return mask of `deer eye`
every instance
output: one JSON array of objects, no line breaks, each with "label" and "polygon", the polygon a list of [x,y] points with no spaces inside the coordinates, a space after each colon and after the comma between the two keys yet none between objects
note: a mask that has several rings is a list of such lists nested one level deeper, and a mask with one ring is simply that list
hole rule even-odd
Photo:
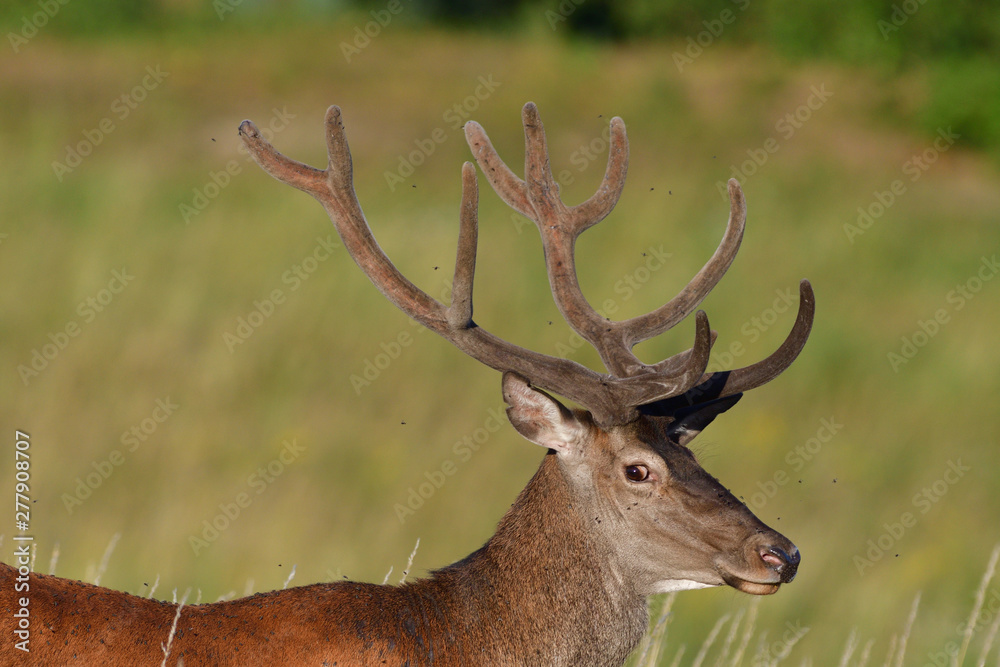
[{"label": "deer eye", "polygon": [[649,471],[647,467],[643,465],[631,465],[625,467],[625,475],[627,479],[633,482],[641,482],[646,480],[649,476]]}]

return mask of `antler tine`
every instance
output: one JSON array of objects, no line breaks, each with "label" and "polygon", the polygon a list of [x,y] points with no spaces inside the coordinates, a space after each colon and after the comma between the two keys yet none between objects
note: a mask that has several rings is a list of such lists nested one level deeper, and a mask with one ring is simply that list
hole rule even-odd
[{"label": "antler tine", "polygon": [[244,120],[240,125],[238,131],[251,156],[263,170],[276,179],[319,198],[325,187],[325,172],[305,164],[286,157],[274,149],[252,121]]},{"label": "antler tine", "polygon": [[473,163],[465,162],[462,171],[463,187],[457,255],[452,291],[452,301],[447,311],[447,318],[449,326],[456,329],[469,326],[472,321],[473,308],[472,295],[478,243],[478,188],[476,172]]},{"label": "antler tine", "polygon": [[522,215],[530,219],[534,219],[534,210],[527,197],[525,182],[514,174],[499,156],[484,129],[476,121],[468,121],[464,128],[467,142],[475,159],[494,190],[506,204]]},{"label": "antler tine", "polygon": [[[530,102],[523,107],[522,118],[525,135],[525,187],[528,200],[531,204],[535,214],[532,218],[540,228],[555,225],[561,227],[568,222],[567,208],[559,196],[559,188],[551,172],[544,128],[539,115],[537,106]],[[570,224],[564,231],[573,237],[583,231]]]},{"label": "antler tine", "polygon": [[[691,364],[691,355],[694,354],[694,347],[687,349],[651,366],[655,371],[662,374],[675,375],[682,373],[682,369]],[[712,329],[710,333],[709,350],[713,349],[718,337],[718,332]]]},{"label": "antler tine", "polygon": [[800,302],[795,322],[790,332],[778,349],[766,358],[749,366],[729,371],[720,371],[703,375],[697,385],[682,394],[674,397],[670,403],[690,404],[738,394],[765,384],[779,375],[792,363],[804,347],[810,333],[815,312],[815,297],[808,280],[801,280],[800,285]]},{"label": "antler tine", "polygon": [[331,105],[326,114],[325,123],[329,162],[328,168],[321,171],[285,157],[261,136],[253,122],[245,121],[240,126],[241,138],[253,157],[269,174],[314,196],[326,209],[351,257],[381,292],[396,306],[421,323],[439,332],[445,328],[444,306],[421,290],[399,272],[376,242],[359,204],[353,187],[352,162],[339,107]]},{"label": "antler tine", "polygon": [[353,186],[353,162],[342,120],[341,108],[333,104],[327,110],[324,121],[328,154],[327,178],[330,186],[349,196],[350,200],[360,209]]},{"label": "antler tine", "polygon": [[574,221],[574,226],[581,232],[603,220],[617,204],[623,190],[628,167],[629,151],[628,141],[624,121],[619,117],[613,117],[610,124],[610,143],[607,167],[601,184],[595,194],[582,203],[569,209],[568,214]]}]

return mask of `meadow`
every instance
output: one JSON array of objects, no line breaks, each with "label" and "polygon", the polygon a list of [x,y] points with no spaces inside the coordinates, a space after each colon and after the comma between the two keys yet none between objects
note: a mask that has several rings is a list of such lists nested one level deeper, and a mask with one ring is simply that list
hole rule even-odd
[{"label": "meadow", "polygon": [[[755,614],[754,642],[788,643],[787,663],[859,664],[864,646],[878,665],[903,634],[917,593],[921,604],[909,627],[905,665],[933,664],[962,641],[977,591],[984,595],[965,665],[974,662],[1000,609],[1000,579],[983,581],[1000,526],[997,407],[1000,384],[1000,196],[998,164],[947,125],[922,129],[905,121],[921,114],[931,80],[918,72],[896,78],[862,64],[790,60],[759,47],[713,43],[691,58],[684,40],[611,43],[568,39],[548,28],[507,35],[390,24],[361,46],[362,16],[337,22],[292,23],[277,30],[225,21],[208,30],[67,39],[42,30],[17,52],[0,55],[0,314],[0,417],[5,461],[13,459],[15,429],[29,434],[35,568],[132,592],[166,598],[189,589],[203,601],[296,584],[336,580],[398,581],[419,538],[410,578],[459,559],[483,544],[544,455],[503,421],[499,376],[410,322],[381,297],[347,256],[318,204],[266,176],[241,150],[236,128],[247,117],[268,130],[282,153],[322,168],[325,162],[322,120],[328,104],[342,107],[362,205],[379,242],[403,273],[432,295],[447,298],[457,232],[461,164],[471,158],[460,128],[468,118],[480,122],[515,171],[523,153],[520,107],[534,100],[546,125],[552,165],[568,203],[589,197],[603,176],[609,119],[623,117],[631,143],[629,178],[618,209],[580,239],[577,254],[583,288],[592,303],[615,302],[617,319],[649,311],[675,294],[712,254],[729,209],[720,184],[735,176],[744,187],[749,209],[746,238],[732,269],[702,305],[719,334],[713,364],[743,366],[769,354],[791,327],[798,280],[808,277],[817,292],[816,326],[802,356],[779,379],[752,392],[694,442],[700,461],[765,521],[794,540],[804,555],[798,578],[775,596],[755,601],[731,589],[680,593],[673,602],[661,664],[669,665],[683,643],[687,665],[724,614]],[[601,368],[595,352],[577,344],[551,301],[534,226],[503,205],[482,179],[476,321],[506,340]],[[690,345],[694,322],[688,322],[637,349],[645,360],[656,361]],[[743,630],[729,624],[701,660],[721,664],[726,632]],[[13,468],[4,464],[0,489],[13,496]],[[850,637],[860,648],[842,662]],[[983,660],[1000,665],[996,645]],[[7,522],[4,561],[13,550]]]}]

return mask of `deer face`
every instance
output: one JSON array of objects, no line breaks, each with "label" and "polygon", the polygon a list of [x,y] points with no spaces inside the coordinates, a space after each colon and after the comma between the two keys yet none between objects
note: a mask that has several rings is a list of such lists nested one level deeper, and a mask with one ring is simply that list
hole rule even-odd
[{"label": "deer face", "polygon": [[512,373],[504,377],[504,395],[509,404],[508,415],[519,432],[531,441],[554,450],[585,525],[608,550],[615,565],[641,594],[728,585],[749,594],[770,594],[795,577],[799,560],[798,550],[789,540],[764,524],[726,488],[700,466],[687,444],[712,420],[740,400],[738,395],[659,415],[642,415],[637,421],[603,430],[586,412],[572,412],[543,392],[537,391]]}]

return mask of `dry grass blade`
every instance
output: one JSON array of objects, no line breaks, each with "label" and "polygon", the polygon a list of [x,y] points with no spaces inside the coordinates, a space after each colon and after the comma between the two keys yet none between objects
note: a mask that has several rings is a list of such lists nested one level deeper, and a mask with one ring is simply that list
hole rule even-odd
[{"label": "dry grass blade", "polygon": [[[977,667],[985,667],[986,660],[997,635],[998,629],[1000,629],[1000,613],[998,613],[991,625],[984,640],[977,663]],[[1000,653],[997,658],[1000,659]]]},{"label": "dry grass blade", "polygon": [[720,654],[716,660],[715,667],[723,667],[725,661],[728,657],[733,643],[734,642],[742,620],[745,613],[745,609],[741,609],[736,614],[734,618],[729,631],[724,641]]},{"label": "dry grass blade", "polygon": [[761,598],[757,597],[752,600],[748,606],[747,618],[746,623],[740,644],[730,663],[731,667],[739,667],[742,662],[743,656],[749,644],[755,629],[755,623]]},{"label": "dry grass blade", "polygon": [[730,618],[730,614],[725,614],[718,619],[704,642],[691,667],[700,667],[709,650],[714,643],[722,627]]},{"label": "dry grass blade", "polygon": [[987,588],[995,573],[997,562],[1000,557],[1000,544],[997,544],[994,548],[979,588],[976,593],[975,602],[965,625],[962,644],[959,653],[953,657],[952,666],[957,667],[963,664],[966,653],[974,633],[975,623],[981,611],[985,598]]},{"label": "dry grass blade", "polygon": [[121,537],[121,533],[115,533],[110,540],[99,564],[93,580],[94,585],[99,585],[101,578],[106,571],[111,556]]},{"label": "dry grass blade", "polygon": [[152,599],[155,591],[158,586],[160,580],[160,576],[161,575],[157,574],[154,580],[153,584],[150,588],[148,595],[148,599]]},{"label": "dry grass blade", "polygon": [[282,587],[282,590],[286,589],[294,577],[296,572],[297,565],[294,563],[289,574]]},{"label": "dry grass blade", "polygon": [[896,657],[895,667],[902,667],[908,639],[915,621],[921,598],[921,593],[918,592],[913,601],[907,621],[899,645],[899,651]]},{"label": "dry grass blade", "polygon": [[857,632],[857,628],[853,628],[847,640],[841,659],[839,663],[839,667],[847,667],[850,659],[857,647],[858,641]]},{"label": "dry grass blade", "polygon": [[898,636],[894,634],[891,638],[888,651],[885,660],[883,664],[884,667],[890,667],[893,657],[894,657],[898,641]]},{"label": "dry grass blade", "polygon": [[679,667],[681,663],[681,660],[684,654],[686,649],[686,645],[682,645],[679,649],[675,657],[670,666],[671,667]]},{"label": "dry grass blade", "polygon": [[405,583],[407,576],[409,575],[412,564],[420,544],[420,539],[418,538],[412,551],[408,559],[407,565],[403,572],[403,575],[399,582],[400,584]]},{"label": "dry grass blade", "polygon": [[875,641],[874,639],[869,639],[866,643],[859,658],[857,665],[854,667],[866,667],[867,663],[870,658],[871,652],[874,645]]},{"label": "dry grass blade", "polygon": [[54,576],[57,563],[60,553],[60,547],[59,542],[55,542],[49,564],[48,573],[49,574]]},{"label": "dry grass blade", "polygon": [[176,631],[180,616],[190,590],[188,589],[178,606],[175,614],[169,635],[166,642],[161,645],[164,655],[161,667],[166,667],[174,637],[175,637]]}]

